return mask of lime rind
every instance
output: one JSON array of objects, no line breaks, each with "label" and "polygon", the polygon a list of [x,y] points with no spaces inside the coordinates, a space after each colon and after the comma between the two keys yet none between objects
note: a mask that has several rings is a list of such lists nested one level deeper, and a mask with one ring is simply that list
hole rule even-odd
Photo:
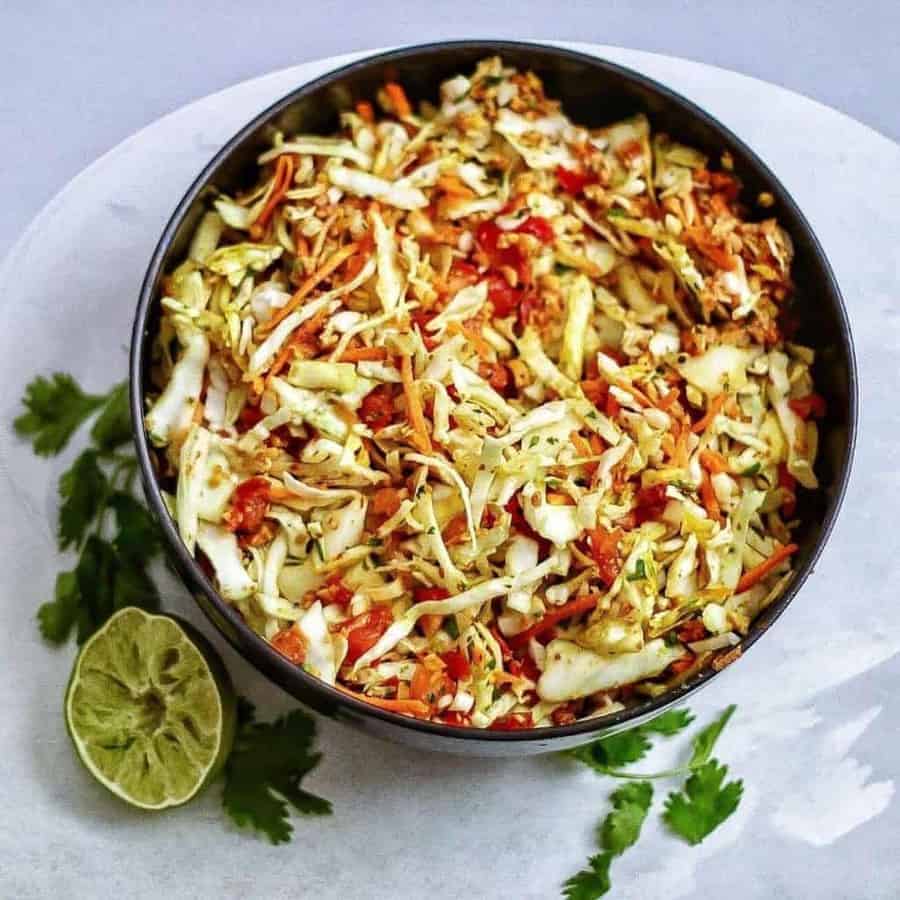
[{"label": "lime rind", "polygon": [[152,615],[133,607],[116,612],[85,644],[76,662],[65,700],[66,721],[80,760],[105,787],[129,804],[146,810],[158,810],[186,803],[216,776],[230,752],[235,730],[236,700],[227,672],[210,644],[190,626],[166,616]]}]

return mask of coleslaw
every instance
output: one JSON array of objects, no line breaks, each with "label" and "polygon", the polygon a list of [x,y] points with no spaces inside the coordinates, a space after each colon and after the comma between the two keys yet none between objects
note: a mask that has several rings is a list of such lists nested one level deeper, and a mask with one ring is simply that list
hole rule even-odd
[{"label": "coleslaw", "polygon": [[751,622],[790,582],[798,488],[816,490],[817,421],[826,411],[810,376],[815,351],[790,340],[791,240],[773,218],[749,219],[729,155],[716,162],[660,133],[641,115],[594,129],[570,121],[533,73],[514,71],[495,56],[442,84],[438,101],[413,104],[396,82],[344,113],[334,136],[274,134],[252,185],[240,195],[216,194],[195,231],[187,258],[164,279],[145,423],[180,537],[249,625],[294,663],[330,684],[383,709],[452,725],[499,729],[531,728],[610,714],[736,656]]}]

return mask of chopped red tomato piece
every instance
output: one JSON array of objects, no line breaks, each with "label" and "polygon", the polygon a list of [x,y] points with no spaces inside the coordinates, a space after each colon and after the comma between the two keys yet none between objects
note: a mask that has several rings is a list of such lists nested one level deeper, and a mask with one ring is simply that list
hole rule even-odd
[{"label": "chopped red tomato piece", "polygon": [[541,677],[541,671],[530,655],[526,653],[521,659],[515,657],[509,660],[506,667],[509,673],[517,677],[525,677],[535,682]]},{"label": "chopped red tomato piece", "polygon": [[305,641],[298,627],[294,625],[277,633],[271,640],[272,646],[293,663],[299,665],[305,661],[306,653],[306,646]]},{"label": "chopped red tomato piece", "polygon": [[335,573],[329,577],[324,588],[320,592],[325,603],[336,604],[336,605],[345,606],[349,604],[353,597],[353,591],[348,588],[343,582],[340,573]]},{"label": "chopped red tomato piece", "polygon": [[542,243],[551,243],[555,238],[555,234],[551,223],[543,217],[530,216],[514,229],[517,233],[530,235],[536,238]]},{"label": "chopped red tomato piece", "polygon": [[500,247],[500,240],[503,233],[493,220],[489,220],[480,224],[476,230],[475,238],[477,243],[489,260],[492,268],[497,269],[504,267],[510,268],[515,272],[520,284],[526,285],[531,283],[531,271],[527,259],[518,246]]},{"label": "chopped red tomato piece", "polygon": [[456,681],[468,679],[471,674],[471,670],[469,662],[463,653],[458,650],[452,650],[441,654],[441,659],[445,663],[447,674]]},{"label": "chopped red tomato piece", "polygon": [[539,558],[545,558],[550,548],[550,542],[534,531],[525,518],[520,503],[519,495],[515,494],[507,503],[503,508],[511,514],[512,519],[511,523],[514,529],[525,536],[534,540],[538,543],[539,549]]},{"label": "chopped red tomato piece", "polygon": [[249,430],[265,417],[258,405],[255,406],[247,404],[241,411],[238,417],[237,426],[238,431],[244,432]]},{"label": "chopped red tomato piece", "polygon": [[670,666],[672,673],[676,675],[681,674],[691,668],[694,664],[696,659],[693,654],[689,653],[679,659],[674,661]]},{"label": "chopped red tomato piece", "polygon": [[554,724],[558,726],[572,724],[577,720],[577,716],[575,712],[575,704],[571,701],[555,708],[551,714],[551,719]]},{"label": "chopped red tomato piece", "polygon": [[376,644],[379,639],[393,622],[393,614],[387,606],[377,606],[369,611],[353,618],[347,625],[346,635],[348,646],[345,662],[349,664],[353,663]]},{"label": "chopped red tomato piece", "polygon": [[489,725],[489,730],[496,730],[500,731],[517,730],[525,729],[533,727],[532,717],[530,712],[528,713],[517,713],[506,715],[495,720]]},{"label": "chopped red tomato piece", "polygon": [[413,598],[415,603],[445,600],[451,595],[445,588],[438,586],[433,587],[421,586],[416,586],[413,591]]},{"label": "chopped red tomato piece", "polygon": [[521,300],[521,291],[512,287],[504,276],[495,272],[491,272],[487,277],[488,288],[488,298],[494,307],[494,315],[498,318],[505,318],[513,313]]},{"label": "chopped red tomato piece", "polygon": [[677,632],[678,639],[684,643],[691,643],[702,640],[707,636],[707,631],[701,619],[692,619],[680,627]]},{"label": "chopped red tomato piece", "polygon": [[586,173],[568,169],[560,165],[556,170],[557,179],[562,189],[569,194],[576,195],[580,194],[586,186],[596,180],[592,173]]},{"label": "chopped red tomato piece", "polygon": [[666,484],[657,484],[641,489],[637,495],[634,513],[635,523],[639,525],[645,522],[659,519],[663,513],[668,502],[666,495]]},{"label": "chopped red tomato piece", "polygon": [[464,727],[469,724],[468,718],[462,713],[458,711],[450,711],[441,716],[441,721],[445,724],[453,726]]},{"label": "chopped red tomato piece", "polygon": [[224,523],[229,530],[246,534],[256,532],[261,526],[268,511],[271,499],[271,488],[268,480],[261,477],[254,477],[243,482],[235,489],[230,508],[224,518]]},{"label": "chopped red tomato piece", "polygon": [[826,413],[826,406],[824,398],[818,394],[812,393],[804,397],[789,400],[788,404],[792,411],[802,419],[806,420],[812,417],[819,419],[823,418]]},{"label": "chopped red tomato piece", "polygon": [[779,463],[778,476],[778,485],[790,494],[783,502],[781,509],[784,516],[788,520],[793,518],[796,513],[797,502],[796,497],[796,489],[797,483],[796,478],[788,471],[786,463]]},{"label": "chopped red tomato piece", "polygon": [[375,432],[390,425],[393,419],[394,411],[393,401],[394,389],[390,384],[381,384],[375,388],[363,398],[359,412],[359,418]]}]

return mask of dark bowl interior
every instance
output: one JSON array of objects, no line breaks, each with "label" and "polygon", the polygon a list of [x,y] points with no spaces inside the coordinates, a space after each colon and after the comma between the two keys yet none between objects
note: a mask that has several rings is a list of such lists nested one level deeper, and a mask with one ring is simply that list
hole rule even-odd
[{"label": "dark bowl interior", "polygon": [[[564,749],[635,724],[680,701],[716,676],[717,668],[709,668],[663,696],[604,718],[580,721],[572,725],[508,732],[455,728],[388,713],[347,696],[291,664],[246,626],[239,614],[221,599],[210,581],[184,547],[161,499],[153,457],[143,426],[144,396],[152,337],[157,326],[159,279],[184,258],[192,232],[204,210],[208,185],[227,190],[246,185],[255,172],[255,158],[266,146],[272,128],[328,134],[337,128],[339,112],[352,107],[356,100],[371,98],[386,80],[400,80],[412,99],[436,98],[440,81],[471,69],[483,57],[499,53],[508,64],[536,72],[544,81],[549,96],[560,99],[567,114],[578,123],[596,127],[638,112],[647,113],[653,127],[718,159],[727,150],[744,185],[742,197],[754,219],[775,215],[790,233],[796,246],[794,311],[802,324],[796,339],[817,349],[814,378],[828,405],[817,468],[822,490],[802,493],[796,576],[786,592],[756,620],[742,645],[744,651],[763,634],[787,606],[811,570],[833,525],[849,475],[857,413],[855,362],[847,318],[837,284],[818,241],[796,204],[764,163],[728,129],[686,99],[635,72],[583,54],[543,45],[496,41],[466,41],[407,48],[364,59],[298,88],[251,121],[216,154],[182,199],[161,236],[143,283],[131,344],[131,402],[138,456],[147,499],[163,528],[171,558],[208,617],[238,651],[281,687],[324,714],[336,716],[373,734],[427,749],[479,755],[519,755]],[[776,199],[773,208],[754,209],[755,198],[764,190]]]}]

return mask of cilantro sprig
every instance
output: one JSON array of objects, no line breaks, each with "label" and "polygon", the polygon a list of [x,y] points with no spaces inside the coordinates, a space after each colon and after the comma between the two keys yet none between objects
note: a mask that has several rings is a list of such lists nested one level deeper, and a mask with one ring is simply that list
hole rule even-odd
[{"label": "cilantro sprig", "polygon": [[104,395],[86,394],[71,375],[56,372],[51,378],[37,377],[26,387],[23,404],[27,410],[13,423],[19,435],[30,440],[37,455],[56,455],[67,447],[77,428],[96,415],[89,437],[90,444],[60,477],[57,540],[60,551],[74,550],[78,557],[73,569],[58,573],[53,599],[40,606],[37,617],[41,633],[50,643],[63,644],[74,630],[80,645],[116,611],[130,605],[154,611],[158,606],[158,592],[146,569],[161,547],[157,527],[149,512],[132,494],[137,468],[136,458],[122,447],[130,443],[131,431],[126,382],[119,383]]},{"label": "cilantro sprig", "polygon": [[326,815],[331,813],[331,803],[302,789],[301,781],[319,762],[320,754],[312,752],[315,739],[315,720],[298,708],[271,723],[257,723],[253,705],[242,699],[239,709],[239,725],[234,747],[226,765],[223,804],[225,811],[238,826],[254,829],[265,835],[273,845],[290,841],[293,830],[289,816],[289,806],[302,815]]},{"label": "cilantro sprig", "polygon": [[682,789],[668,794],[662,817],[670,832],[693,845],[700,843],[737,809],[742,795],[742,781],[725,782],[728,768],[711,757],[714,747],[736,709],[732,704],[719,717],[696,734],[692,741],[692,753],[686,765],[662,772],[647,774],[632,773],[623,769],[644,758],[652,747],[651,735],[672,736],[678,734],[695,720],[687,709],[670,710],[651,721],[567,752],[568,756],[577,759],[600,774],[629,780],[610,795],[612,809],[597,829],[597,842],[600,852],[591,856],[586,867],[567,880],[563,886],[563,895],[570,900],[596,900],[611,890],[610,865],[614,859],[636,843],[651,806],[653,797],[652,780],[687,776]]},{"label": "cilantro sprig", "polygon": [[[86,394],[71,375],[56,372],[51,378],[37,377],[27,387],[22,401],[26,411],[13,422],[18,435],[30,441],[37,455],[55,456],[67,447],[78,428],[94,417],[87,446],[59,479],[58,549],[77,553],[75,568],[57,574],[53,599],[40,606],[37,616],[42,635],[51,643],[64,644],[74,629],[80,645],[119,608],[132,605],[153,611],[158,605],[158,593],[147,568],[160,551],[161,541],[157,525],[142,502],[132,493],[138,464],[130,451],[131,425],[126,382],[121,382],[103,395]],[[304,815],[329,815],[331,803],[302,789],[301,781],[319,762],[320,754],[314,752],[315,720],[298,709],[270,723],[257,722],[252,704],[239,697],[239,722],[234,747],[224,769],[223,810],[238,826],[255,829],[275,844],[291,840],[290,807]]]}]

